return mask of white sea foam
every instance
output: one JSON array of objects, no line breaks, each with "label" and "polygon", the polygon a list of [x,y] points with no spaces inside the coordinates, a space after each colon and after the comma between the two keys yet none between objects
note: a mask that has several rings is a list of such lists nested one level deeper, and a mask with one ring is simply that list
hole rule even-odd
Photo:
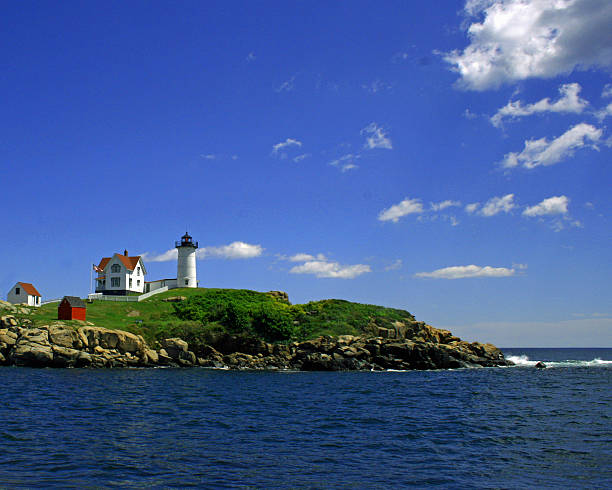
[{"label": "white sea foam", "polygon": [[[548,367],[571,367],[608,366],[612,366],[612,360],[604,360],[597,358],[589,361],[581,360],[548,361],[541,361]],[[531,367],[535,366],[540,361],[536,360],[530,360],[528,356],[524,355],[517,356],[507,356],[506,359],[513,362],[516,366]]]},{"label": "white sea foam", "polygon": [[507,359],[508,360],[514,363],[515,365],[520,366],[535,366],[535,364],[539,361],[535,361],[529,360],[528,356],[524,355],[519,355],[521,356],[508,356]]}]

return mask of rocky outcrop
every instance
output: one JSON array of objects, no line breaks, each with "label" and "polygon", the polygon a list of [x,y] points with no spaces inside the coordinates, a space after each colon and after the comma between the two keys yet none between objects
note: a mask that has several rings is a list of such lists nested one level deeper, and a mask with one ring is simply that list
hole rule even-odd
[{"label": "rocky outcrop", "polygon": [[[154,350],[150,349],[142,337],[128,332],[97,327],[91,324],[86,324],[76,329],[61,322],[54,322],[48,325],[31,328],[24,326],[16,318],[12,317],[2,322],[9,327],[0,329],[0,364],[39,367],[111,367],[154,366],[165,360],[167,364],[173,364],[173,358],[164,359]],[[194,365],[196,361],[194,353],[189,353],[177,358],[177,365]],[[186,356],[187,362],[181,358]]]},{"label": "rocky outcrop", "polygon": [[285,344],[271,344],[250,336],[221,333],[211,334],[204,343],[190,345],[181,338],[164,338],[154,350],[141,336],[119,330],[108,330],[84,321],[76,327],[57,321],[47,325],[33,327],[28,319],[19,319],[11,315],[0,316],[0,364],[39,367],[144,367],[165,366],[186,367],[199,366],[212,368],[323,371],[356,370],[415,370],[505,366],[513,364],[505,360],[501,351],[491,344],[469,343],[454,336],[448,331],[435,328],[422,322],[396,323],[392,329],[376,327],[376,335],[364,336],[343,335],[336,338],[325,336],[310,340]]},{"label": "rocky outcrop", "polygon": [[208,344],[193,347],[200,366],[225,367],[233,369],[280,369],[336,371],[341,370],[379,370],[448,369],[474,367],[488,367],[512,365],[510,361],[506,361],[501,351],[491,344],[469,343],[452,336],[449,332],[426,325],[421,334],[413,339],[391,339],[380,337],[364,337],[347,335],[336,338],[325,336],[303,342],[288,344],[269,344],[250,337],[237,337],[224,334],[210,337]]}]

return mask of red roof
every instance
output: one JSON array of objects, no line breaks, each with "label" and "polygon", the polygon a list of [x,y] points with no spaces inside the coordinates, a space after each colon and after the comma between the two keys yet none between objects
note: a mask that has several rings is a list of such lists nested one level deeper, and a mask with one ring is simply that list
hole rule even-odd
[{"label": "red roof", "polygon": [[[120,260],[128,270],[134,270],[137,265],[139,260],[140,260],[141,256],[128,257],[122,254],[115,254]],[[103,257],[98,265],[98,269],[104,270],[110,261],[112,257]]]},{"label": "red roof", "polygon": [[33,285],[29,283],[19,282],[20,286],[21,285],[28,295],[31,295],[41,297],[41,295]]}]

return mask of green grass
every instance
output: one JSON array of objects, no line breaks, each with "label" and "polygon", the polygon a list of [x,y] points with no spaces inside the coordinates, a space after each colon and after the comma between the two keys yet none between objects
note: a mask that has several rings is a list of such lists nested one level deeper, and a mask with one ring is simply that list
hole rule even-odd
[{"label": "green grass", "polygon": [[[324,335],[364,334],[374,324],[381,327],[392,328],[394,321],[410,321],[415,319],[408,311],[333,299],[313,302],[302,305],[289,305],[273,298],[267,294],[248,290],[192,288],[170,290],[151,297],[141,302],[125,302],[94,301],[87,304],[87,320],[100,327],[123,330],[142,335],[149,342],[175,336],[191,341],[204,340],[210,332],[227,331],[233,333],[244,332],[279,340],[276,331],[271,333],[261,327],[261,318],[280,318],[286,323],[289,319],[292,340],[301,340]],[[37,325],[47,324],[57,319],[58,302],[32,309],[32,314],[27,316]],[[177,303],[166,302],[162,300],[175,296],[184,296],[187,300]],[[68,322],[79,327],[81,322]]]}]

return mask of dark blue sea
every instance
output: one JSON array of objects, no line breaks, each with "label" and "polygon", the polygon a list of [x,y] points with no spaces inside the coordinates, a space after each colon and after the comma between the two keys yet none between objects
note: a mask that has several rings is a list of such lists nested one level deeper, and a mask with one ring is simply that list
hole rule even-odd
[{"label": "dark blue sea", "polygon": [[[518,367],[441,371],[318,373],[286,372],[237,372],[201,369],[123,369],[107,370],[0,368],[0,487],[89,488],[112,487],[131,488],[160,487],[241,488],[612,488],[612,349],[504,349],[505,354],[522,364]],[[531,366],[540,359],[550,366],[542,371]]]}]

